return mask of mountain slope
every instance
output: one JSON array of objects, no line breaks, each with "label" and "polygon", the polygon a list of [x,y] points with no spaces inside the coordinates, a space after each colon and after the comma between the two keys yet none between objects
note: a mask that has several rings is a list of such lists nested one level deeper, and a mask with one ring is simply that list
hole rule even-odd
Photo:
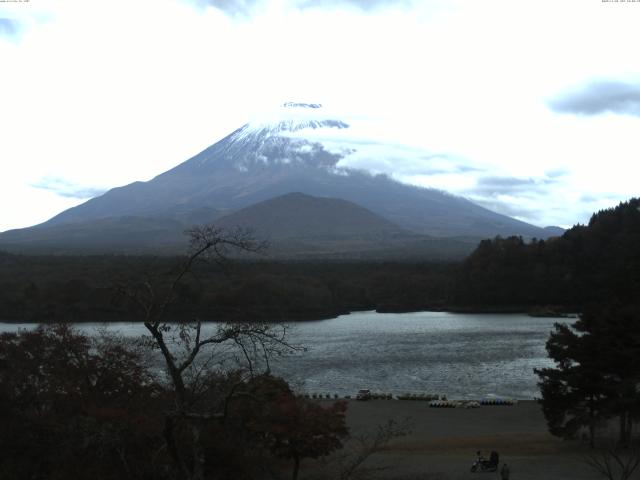
[{"label": "mountain slope", "polygon": [[184,251],[187,245],[183,232],[186,228],[185,224],[173,219],[129,216],[94,219],[80,222],[11,230],[0,234],[0,248],[12,251],[28,253],[50,253],[65,254],[88,253],[163,253],[176,253]]},{"label": "mountain slope", "polygon": [[[220,221],[229,226],[233,224],[255,224],[261,232],[272,238],[307,238],[304,247],[289,246],[306,250],[311,236],[331,237],[336,251],[344,250],[338,239],[359,236],[359,240],[350,243],[353,252],[359,246],[368,251],[376,251],[374,236],[381,251],[406,247],[428,252],[436,243],[434,237],[457,237],[467,239],[467,243],[488,237],[517,235],[544,238],[558,234],[554,229],[543,229],[485,209],[467,200],[439,190],[409,186],[387,177],[341,166],[341,162],[359,149],[358,143],[349,143],[348,124],[325,115],[318,104],[285,104],[278,117],[267,121],[249,123],[190,159],[147,182],[137,182],[110,190],[103,195],[60,213],[45,223],[33,227],[0,233],[0,248],[108,251],[110,247],[115,251],[176,248],[185,244],[181,231],[192,225]],[[314,202],[334,213],[300,214],[297,209],[312,208]],[[385,244],[393,230],[403,240]],[[339,148],[328,139],[332,136],[343,136]],[[382,230],[373,236],[366,229],[375,225]],[[329,246],[325,243],[313,246],[324,253]],[[341,207],[329,207],[329,202],[341,202]],[[348,210],[361,222],[349,220]],[[255,205],[282,196],[274,203]],[[334,214],[342,208],[344,217]],[[286,196],[293,192],[302,192],[297,196]]]},{"label": "mountain slope", "polygon": [[351,202],[335,199],[314,197],[296,192],[267,200],[242,209],[235,213],[216,220],[217,225],[227,228],[241,227],[253,230],[257,237],[271,239],[334,237],[352,236],[356,235],[399,234],[404,232],[399,227],[379,216]]},{"label": "mountain slope", "polygon": [[[213,221],[216,225],[231,230],[238,228],[249,229],[255,238],[269,241],[269,247],[264,256],[268,258],[286,258],[325,259],[329,258],[398,259],[416,258],[427,259],[461,259],[470,253],[475,246],[473,242],[443,239],[412,233],[357,205],[344,200],[314,197],[299,193],[292,193],[255,204]],[[210,223],[209,215],[215,215],[219,212],[204,209],[193,214],[180,217],[182,221],[156,217],[121,216],[70,223],[64,223],[6,232],[0,236],[0,248],[25,253],[56,253],[60,254],[97,253],[178,254],[184,252],[187,246],[187,238],[183,233],[193,224],[187,222],[195,217]]]},{"label": "mountain slope", "polygon": [[484,237],[514,235],[545,238],[549,235],[543,229],[485,209],[467,200],[438,190],[415,187],[400,183],[388,177],[340,167],[339,162],[357,149],[357,145],[345,150],[327,147],[317,138],[338,134],[347,130],[349,125],[339,120],[324,117],[318,105],[288,104],[282,110],[282,117],[266,123],[247,124],[187,161],[147,182],[138,182],[114,189],[81,205],[61,213],[45,223],[50,225],[117,216],[157,216],[171,219],[197,209],[206,208],[230,212],[273,197],[295,192],[321,197],[339,198],[356,203],[400,226],[415,232],[438,236],[465,236]]}]

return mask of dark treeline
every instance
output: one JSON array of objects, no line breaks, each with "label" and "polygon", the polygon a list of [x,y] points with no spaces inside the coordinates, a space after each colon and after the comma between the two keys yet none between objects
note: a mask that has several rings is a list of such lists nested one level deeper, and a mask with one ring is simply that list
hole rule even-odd
[{"label": "dark treeline", "polygon": [[546,306],[582,310],[587,304],[616,300],[623,303],[635,303],[640,284],[640,199],[633,199],[612,209],[604,210],[594,214],[586,226],[579,225],[568,230],[561,237],[527,242],[518,237],[500,238],[482,241],[473,253],[463,264],[455,283],[454,305],[463,306],[522,306],[526,309]]},{"label": "dark treeline", "polygon": [[[353,310],[412,311],[427,309],[445,309],[457,311],[522,311],[543,314],[551,312],[580,311],[589,303],[614,298],[624,303],[635,300],[640,284],[640,200],[633,199],[614,208],[595,213],[587,226],[574,226],[561,237],[527,242],[520,237],[497,238],[483,241],[464,262],[302,261],[236,260],[221,267],[213,262],[195,265],[192,275],[179,287],[178,298],[169,314],[176,317],[196,316],[205,320],[300,320],[326,318]],[[137,320],[118,294],[119,287],[142,282],[159,285],[168,283],[181,259],[172,257],[132,256],[31,256],[0,253],[0,320],[36,322]]]},{"label": "dark treeline", "polygon": [[[439,308],[449,304],[458,263],[421,263],[345,261],[235,261],[220,266],[214,263],[199,263],[177,292],[179,297],[169,312],[170,317],[196,316],[205,320],[298,320],[327,318],[353,310],[371,309],[402,311]],[[168,283],[181,259],[172,257],[116,256],[35,256],[0,254],[0,320],[45,322],[72,321],[103,321],[136,320],[126,302],[118,295],[119,287],[144,282],[159,286]]]}]

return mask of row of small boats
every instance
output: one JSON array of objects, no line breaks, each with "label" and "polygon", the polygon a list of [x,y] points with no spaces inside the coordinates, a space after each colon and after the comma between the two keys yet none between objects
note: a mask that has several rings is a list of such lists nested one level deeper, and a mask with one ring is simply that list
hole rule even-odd
[{"label": "row of small boats", "polygon": [[418,401],[437,401],[439,400],[446,401],[447,399],[446,395],[430,394],[422,393],[418,394],[412,393],[404,393],[406,394],[397,395],[397,399],[401,400]]},{"label": "row of small boats", "polygon": [[517,404],[517,400],[498,398],[487,398],[489,399],[477,400],[465,400],[461,401],[435,400],[430,402],[429,406],[433,408],[478,408],[481,406],[512,406]]},{"label": "row of small boats", "polygon": [[[429,407],[438,408],[477,408],[481,406],[511,406],[517,404],[518,401],[514,399],[493,397],[479,400],[448,400],[446,395],[432,394],[420,393],[422,394],[407,393],[394,396],[392,393],[380,393],[372,392],[367,395],[366,399],[379,400],[389,400],[422,401],[429,402]],[[310,399],[332,399],[336,400],[340,398],[339,394],[317,393],[305,393],[298,396]],[[351,399],[352,395],[347,395],[342,398],[346,399]]]}]

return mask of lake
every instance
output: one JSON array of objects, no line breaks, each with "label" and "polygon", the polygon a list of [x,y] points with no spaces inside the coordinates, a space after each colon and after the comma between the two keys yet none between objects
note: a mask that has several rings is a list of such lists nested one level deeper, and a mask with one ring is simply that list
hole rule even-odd
[{"label": "lake", "polygon": [[[539,396],[534,369],[554,365],[546,356],[545,343],[555,322],[571,322],[575,319],[537,318],[522,314],[463,314],[439,312],[384,314],[373,312],[357,312],[327,320],[289,324],[290,342],[306,346],[308,350],[272,361],[272,371],[290,381],[297,390],[313,393],[351,395],[361,388],[396,394],[407,393],[445,394],[449,398],[461,399],[480,398],[492,396],[529,399]],[[144,325],[132,323],[109,324],[108,328],[129,337],[145,333]],[[0,331],[13,331],[20,327],[33,328],[33,324],[0,324]],[[90,332],[104,324],[82,323],[77,328]]]}]

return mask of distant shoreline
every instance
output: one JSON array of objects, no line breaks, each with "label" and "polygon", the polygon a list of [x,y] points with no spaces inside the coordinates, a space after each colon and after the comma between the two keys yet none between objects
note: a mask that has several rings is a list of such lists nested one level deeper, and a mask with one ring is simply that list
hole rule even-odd
[{"label": "distant shoreline", "polygon": [[380,306],[374,310],[379,313],[411,313],[420,311],[468,314],[520,314],[535,317],[564,318],[573,318],[580,309],[574,306],[570,307],[541,305],[537,306],[486,306],[472,305],[474,306],[448,305],[450,306],[427,307],[416,309],[399,306]]},{"label": "distant shoreline", "polygon": [[[382,314],[394,314],[432,312],[437,312],[459,314],[508,314],[527,315],[534,318],[549,318],[568,319],[575,318],[579,313],[579,308],[551,307],[546,306],[534,307],[464,306],[434,307],[412,308],[398,306],[380,306],[376,308],[368,308],[309,314],[304,314],[279,317],[272,315],[259,315],[253,318],[257,321],[271,323],[294,323],[316,321],[331,320],[341,316],[353,313],[370,311]],[[134,316],[118,318],[105,318],[98,315],[89,319],[62,319],[36,320],[0,319],[0,324],[38,324],[75,323],[79,324],[88,323],[140,323],[144,322]],[[227,318],[222,314],[219,319],[202,319],[202,323],[236,323],[242,321],[238,319],[234,320]],[[167,320],[166,323],[179,323],[181,320]],[[247,315],[246,321],[250,321],[251,317]]]}]

